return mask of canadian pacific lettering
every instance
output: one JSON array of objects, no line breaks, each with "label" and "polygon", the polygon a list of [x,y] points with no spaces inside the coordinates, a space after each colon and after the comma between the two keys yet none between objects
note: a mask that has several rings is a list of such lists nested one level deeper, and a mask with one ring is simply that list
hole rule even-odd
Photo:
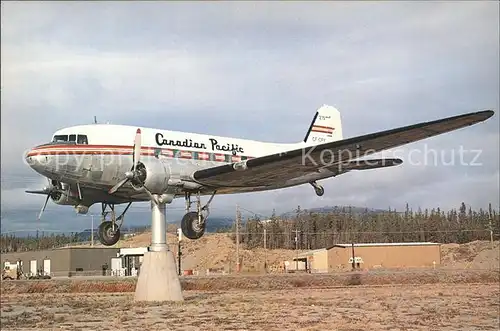
[{"label": "canadian pacific lettering", "polygon": [[158,132],[155,136],[156,142],[159,146],[167,145],[168,146],[174,146],[192,148],[200,148],[206,149],[206,145],[203,143],[193,142],[192,139],[176,140],[168,139],[164,139],[162,134]]},{"label": "canadian pacific lettering", "polygon": [[[197,142],[190,139],[177,140],[164,138],[163,133],[157,133],[155,136],[156,143],[160,146],[168,146],[181,147],[203,149],[207,149],[206,143],[201,142]],[[228,143],[224,144],[220,143],[214,138],[209,138],[211,151],[215,151],[232,152],[233,154],[240,153],[244,153],[244,149],[237,144]]]},{"label": "canadian pacific lettering", "polygon": [[238,146],[237,144],[230,144],[228,143],[224,145],[219,144],[217,140],[212,138],[210,138],[211,146],[213,151],[228,151],[233,152],[233,154],[239,153],[237,152],[243,153],[243,148]]}]

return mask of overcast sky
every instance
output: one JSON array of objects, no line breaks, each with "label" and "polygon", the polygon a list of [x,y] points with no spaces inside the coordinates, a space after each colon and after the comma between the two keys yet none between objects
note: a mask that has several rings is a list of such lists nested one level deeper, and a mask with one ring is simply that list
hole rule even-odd
[{"label": "overcast sky", "polygon": [[[96,114],[98,121],[279,142],[296,142],[302,139],[317,108],[326,103],[341,110],[344,138],[479,110],[492,109],[497,113],[487,122],[410,145],[396,151],[405,163],[395,168],[352,173],[324,181],[325,195],[319,199],[310,185],[270,192],[215,197],[212,213],[233,215],[236,203],[257,213],[270,214],[272,210],[287,211],[300,204],[303,208],[331,205],[353,205],[365,207],[402,209],[407,202],[414,208],[455,208],[463,201],[474,208],[486,207],[490,202],[498,208],[499,194],[499,2],[368,2],[346,3],[336,1],[315,3],[187,2],[46,2],[2,2],[1,49],[2,53],[1,190],[3,230],[33,228],[44,197],[24,194],[26,188],[42,188],[47,182],[22,162],[23,152],[34,145],[47,142],[56,129],[91,122]],[[88,219],[75,214],[70,206],[57,206],[50,202],[40,225],[47,229],[70,229],[86,227]],[[149,222],[148,204],[139,204],[131,209],[133,217]],[[183,201],[177,200],[168,218],[180,217]],[[437,151],[437,159],[425,157],[424,148]],[[467,151],[461,166],[458,152],[460,147]],[[98,213],[101,206],[95,205],[90,212]],[[422,152],[409,155],[415,148]]]}]

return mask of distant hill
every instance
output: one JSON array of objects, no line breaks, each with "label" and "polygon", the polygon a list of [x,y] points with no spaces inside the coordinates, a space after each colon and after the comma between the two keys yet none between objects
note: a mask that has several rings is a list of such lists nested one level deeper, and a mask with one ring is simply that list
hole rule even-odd
[{"label": "distant hill", "polygon": [[[207,232],[216,232],[226,229],[230,229],[233,225],[235,220],[234,216],[214,215],[210,215],[207,224]],[[308,213],[310,212],[322,214],[334,212],[348,212],[350,206],[326,206],[322,207],[319,207],[303,209],[303,212]],[[122,228],[122,233],[132,233],[141,232],[150,227],[150,225],[145,225],[129,224],[125,223]],[[373,213],[383,213],[388,211],[386,210],[351,206],[351,209],[354,214]],[[76,241],[89,241],[91,237],[91,229],[84,229],[84,230],[76,234]],[[19,231],[12,234],[18,237],[36,237],[36,230],[29,230],[27,231]],[[281,214],[277,216],[281,218],[292,218],[296,216],[296,210],[292,210]],[[169,226],[173,226],[180,227],[180,222],[170,223],[169,221]],[[98,224],[95,224],[96,228],[94,230],[94,239],[97,240],[97,228]],[[72,235],[75,232],[58,232],[58,234]],[[244,225],[247,218],[243,216],[242,223]],[[42,236],[43,231],[39,231],[39,236]],[[50,231],[46,231],[45,236],[49,235]]]}]

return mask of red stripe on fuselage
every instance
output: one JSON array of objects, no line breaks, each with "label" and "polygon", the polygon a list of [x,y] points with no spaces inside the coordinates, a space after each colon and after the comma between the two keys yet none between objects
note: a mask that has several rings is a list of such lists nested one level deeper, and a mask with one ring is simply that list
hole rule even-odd
[{"label": "red stripe on fuselage", "polygon": [[313,128],[319,128],[332,130],[335,128],[331,127],[317,125],[313,125]]},{"label": "red stripe on fuselage", "polygon": [[333,132],[333,130],[317,129],[312,129],[311,132],[325,133],[332,134]]},{"label": "red stripe on fuselage", "polygon": [[[133,155],[133,146],[117,145],[69,145],[71,146],[52,145],[44,146],[36,147],[27,153],[26,157],[41,155],[73,155],[96,154],[121,155]],[[154,156],[156,150],[160,149],[160,152],[173,153],[172,148],[146,147],[141,147],[141,155],[149,155]],[[177,157],[189,159],[193,158],[195,151],[179,150]],[[198,152],[204,156],[202,157],[208,159],[210,154],[209,152]],[[221,156],[225,161],[225,154],[216,154]],[[161,154],[165,156],[174,158],[175,156],[169,156]]]}]

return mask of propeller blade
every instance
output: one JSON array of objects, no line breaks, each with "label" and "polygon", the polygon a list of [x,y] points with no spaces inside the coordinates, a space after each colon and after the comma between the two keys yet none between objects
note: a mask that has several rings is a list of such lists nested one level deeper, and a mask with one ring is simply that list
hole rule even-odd
[{"label": "propeller blade", "polygon": [[108,192],[109,194],[113,194],[114,193],[128,181],[132,179],[134,177],[134,173],[130,171],[129,171],[125,173],[125,178],[123,179],[112,187]]},{"label": "propeller blade", "polygon": [[47,189],[44,189],[40,190],[25,190],[26,193],[37,194],[41,194],[45,195],[50,194],[50,191],[46,190]]},{"label": "propeller blade", "polygon": [[129,171],[125,173],[125,178],[120,181],[108,191],[109,195],[114,193],[121,187],[130,180],[133,179],[136,172],[136,167],[140,160],[141,146],[141,131],[139,127],[136,132],[133,149],[133,167],[132,171]]},{"label": "propeller blade", "polygon": [[114,186],[108,191],[109,194],[113,194],[114,193],[128,181],[129,181],[129,178],[126,177],[123,179]]},{"label": "propeller blade", "polygon": [[133,161],[133,170],[135,173],[136,169],[136,165],[140,162],[141,146],[141,131],[139,127],[136,132],[135,140],[134,142]]},{"label": "propeller blade", "polygon": [[48,193],[44,204],[40,212],[37,220],[39,221],[40,220],[43,213],[45,209],[47,204],[50,197],[50,193],[49,195]]}]

